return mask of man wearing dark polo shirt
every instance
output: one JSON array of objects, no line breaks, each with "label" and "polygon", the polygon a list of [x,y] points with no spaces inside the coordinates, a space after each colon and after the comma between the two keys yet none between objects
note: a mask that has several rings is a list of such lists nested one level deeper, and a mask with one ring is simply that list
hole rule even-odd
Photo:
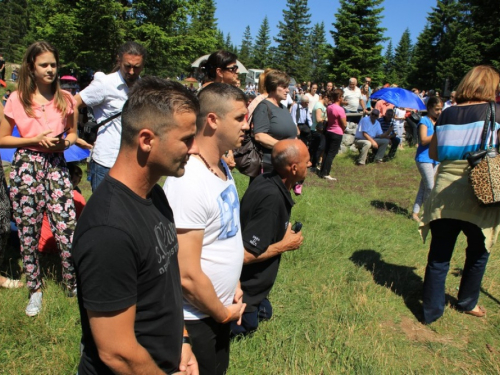
[{"label": "man wearing dark polo shirt", "polygon": [[243,299],[247,306],[240,325],[232,324],[231,329],[233,335],[249,333],[257,329],[259,321],[270,319],[272,315],[272,307],[267,297],[276,279],[282,253],[298,249],[302,243],[303,237],[301,232],[296,233],[292,231],[290,220],[291,209],[294,204],[290,192],[296,183],[305,179],[309,162],[309,153],[303,141],[296,140],[283,140],[275,144],[272,151],[272,158],[273,172],[260,175],[252,182],[242,198],[240,214],[244,248],[245,246],[244,263],[240,279],[243,292]]}]

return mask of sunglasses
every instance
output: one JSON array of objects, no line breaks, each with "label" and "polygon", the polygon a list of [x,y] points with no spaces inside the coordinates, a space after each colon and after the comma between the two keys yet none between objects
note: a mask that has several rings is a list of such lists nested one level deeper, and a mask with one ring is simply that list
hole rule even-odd
[{"label": "sunglasses", "polygon": [[229,67],[225,67],[224,69],[233,72],[231,73],[236,73],[238,71],[239,67],[236,65]]}]

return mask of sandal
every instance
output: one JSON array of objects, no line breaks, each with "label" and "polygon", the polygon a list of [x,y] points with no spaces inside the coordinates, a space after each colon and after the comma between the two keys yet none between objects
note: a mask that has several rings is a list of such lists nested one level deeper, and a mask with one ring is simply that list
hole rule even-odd
[{"label": "sandal", "polygon": [[469,311],[464,311],[465,314],[471,315],[477,317],[484,317],[486,316],[486,312],[485,308],[479,305],[477,305],[478,311],[474,311],[474,309]]},{"label": "sandal", "polygon": [[24,286],[24,284],[19,280],[14,280],[6,277],[4,283],[0,285],[0,287],[8,289],[16,289]]}]

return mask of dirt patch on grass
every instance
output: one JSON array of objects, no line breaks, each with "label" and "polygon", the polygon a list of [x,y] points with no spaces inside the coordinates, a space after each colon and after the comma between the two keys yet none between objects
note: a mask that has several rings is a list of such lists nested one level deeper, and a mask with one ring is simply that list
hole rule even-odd
[{"label": "dirt patch on grass", "polygon": [[394,331],[402,331],[409,340],[424,343],[437,343],[451,345],[455,347],[463,347],[467,344],[467,339],[463,337],[459,340],[450,335],[443,335],[436,332],[424,325],[407,317],[402,317],[400,323],[388,322],[382,325]]}]

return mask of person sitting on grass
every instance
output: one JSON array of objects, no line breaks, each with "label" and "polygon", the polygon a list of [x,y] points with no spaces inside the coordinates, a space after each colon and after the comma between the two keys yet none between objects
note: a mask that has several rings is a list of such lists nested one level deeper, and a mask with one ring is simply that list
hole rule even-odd
[{"label": "person sitting on grass", "polygon": [[370,149],[377,150],[375,156],[375,163],[382,163],[385,151],[389,143],[388,136],[393,129],[390,129],[384,133],[377,119],[378,119],[380,113],[378,109],[373,109],[370,115],[363,118],[358,125],[355,136],[355,146],[360,150],[360,155],[357,161],[357,166],[364,166]]}]

